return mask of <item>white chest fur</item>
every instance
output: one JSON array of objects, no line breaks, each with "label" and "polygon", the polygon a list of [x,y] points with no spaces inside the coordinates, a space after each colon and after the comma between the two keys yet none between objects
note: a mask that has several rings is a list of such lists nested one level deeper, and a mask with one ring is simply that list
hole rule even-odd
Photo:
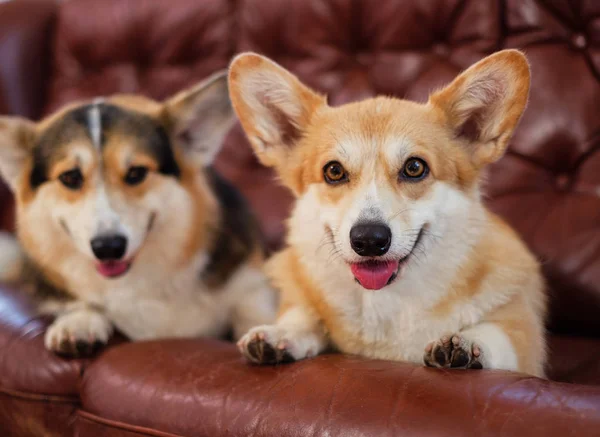
[{"label": "white chest fur", "polygon": [[343,352],[383,359],[418,361],[422,359],[424,347],[430,342],[439,338],[443,335],[458,331],[462,324],[461,317],[457,316],[440,319],[430,315],[428,305],[420,299],[410,298],[404,298],[393,291],[367,292],[362,291],[362,298],[360,303],[353,312],[341,306],[336,306],[338,316],[344,327],[344,334],[338,332],[334,329],[330,334],[333,342]]},{"label": "white chest fur", "polygon": [[200,273],[206,262],[206,255],[201,255],[184,267],[175,271],[148,263],[138,263],[123,278],[108,280],[102,278],[94,271],[90,271],[86,264],[73,263],[69,266],[71,270],[69,290],[79,290],[77,295],[82,300],[99,307],[114,325],[118,329],[133,340],[171,337],[220,336],[228,328],[231,321],[231,314],[236,304],[243,301],[245,294],[254,289],[266,290],[264,276],[257,270],[249,266],[241,266],[223,287],[215,290],[206,288],[200,279]]},{"label": "white chest fur", "polygon": [[303,257],[302,262],[315,279],[325,300],[337,319],[336,323],[330,324],[330,337],[335,346],[343,352],[383,359],[404,360],[421,362],[425,346],[444,335],[453,334],[465,326],[476,323],[485,312],[485,305],[479,305],[475,302],[458,303],[450,314],[442,316],[431,310],[448,292],[448,287],[456,276],[458,268],[469,247],[451,244],[436,250],[428,239],[424,238],[422,243],[428,258],[421,260],[412,260],[404,269],[396,282],[378,291],[366,290],[356,283],[347,265],[342,261],[325,262],[317,257]]},{"label": "white chest fur", "polygon": [[220,336],[226,328],[229,311],[228,305],[224,302],[226,295],[220,290],[210,290],[205,288],[200,281],[198,269],[189,268],[169,278],[165,276],[140,278],[135,282],[107,289],[103,297],[105,313],[118,329],[134,340],[171,337]]}]

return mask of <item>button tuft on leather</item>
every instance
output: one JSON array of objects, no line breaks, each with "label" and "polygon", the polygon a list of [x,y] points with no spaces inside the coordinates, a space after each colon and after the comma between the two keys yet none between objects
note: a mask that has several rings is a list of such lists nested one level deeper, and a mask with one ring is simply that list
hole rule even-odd
[{"label": "button tuft on leather", "polygon": [[573,46],[577,49],[582,50],[580,49],[585,49],[587,45],[587,41],[586,36],[582,33],[576,33],[572,35],[571,42]]},{"label": "button tuft on leather", "polygon": [[436,55],[438,56],[445,57],[449,55],[450,53],[450,49],[448,45],[440,42],[441,43],[435,43],[432,48],[432,52]]},{"label": "button tuft on leather", "polygon": [[555,180],[555,184],[557,188],[561,191],[567,191],[571,184],[571,177],[567,174],[562,173],[558,175]]}]

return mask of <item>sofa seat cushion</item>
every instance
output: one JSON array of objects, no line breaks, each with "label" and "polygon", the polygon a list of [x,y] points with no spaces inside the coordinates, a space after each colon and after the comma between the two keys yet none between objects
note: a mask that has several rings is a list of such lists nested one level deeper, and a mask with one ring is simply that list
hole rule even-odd
[{"label": "sofa seat cushion", "polygon": [[519,374],[496,371],[441,371],[403,363],[369,360],[332,354],[292,364],[273,367],[249,365],[243,361],[234,345],[212,340],[169,340],[124,344],[108,351],[86,369],[82,383],[81,396],[83,415],[76,425],[96,432],[106,426],[119,431],[116,435],[128,435],[135,428],[182,436],[251,435],[255,436],[362,435],[404,435],[408,436],[453,435],[523,436],[538,435],[583,435],[600,425],[600,387],[569,384],[538,379]]}]

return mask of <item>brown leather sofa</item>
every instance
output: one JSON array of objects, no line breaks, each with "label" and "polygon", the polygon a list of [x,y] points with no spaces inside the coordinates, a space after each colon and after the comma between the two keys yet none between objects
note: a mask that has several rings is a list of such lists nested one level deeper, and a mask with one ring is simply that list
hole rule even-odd
[{"label": "brown leather sofa", "polygon": [[[14,0],[0,4],[0,112],[37,118],[74,99],[120,92],[135,92],[161,98],[226,66],[233,54],[247,49],[264,53],[294,71],[311,86],[328,93],[332,105],[383,93],[419,100],[474,61],[505,46],[524,49],[532,65],[533,83],[529,107],[506,157],[491,169],[487,186],[489,205],[512,223],[543,262],[552,304],[548,322],[551,356],[547,380],[499,371],[442,371],[406,364],[331,355],[279,367],[247,366],[232,344],[213,340],[170,340],[138,343],[118,342],[93,360],[63,360],[43,350],[42,338],[49,321],[35,316],[30,304],[14,290],[0,290],[0,436],[388,436],[600,436],[600,1],[555,0],[138,0]],[[272,174],[256,162],[239,128],[232,130],[216,166],[250,198],[274,249],[281,244],[284,220],[292,198],[274,183]],[[8,190],[0,187],[0,226],[10,229],[14,218]]]}]

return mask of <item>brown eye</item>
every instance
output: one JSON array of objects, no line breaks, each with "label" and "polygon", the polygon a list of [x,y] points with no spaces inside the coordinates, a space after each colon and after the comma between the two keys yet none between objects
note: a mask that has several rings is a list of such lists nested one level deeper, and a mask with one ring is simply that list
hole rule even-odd
[{"label": "brown eye", "polygon": [[331,161],[325,165],[323,169],[325,181],[329,184],[336,184],[346,182],[348,178],[345,170],[339,162],[335,161]]},{"label": "brown eye", "polygon": [[83,184],[84,180],[80,170],[78,169],[74,169],[61,173],[58,177],[61,183],[66,187],[71,190],[77,190],[81,188]]},{"label": "brown eye", "polygon": [[429,169],[426,163],[422,159],[416,158],[410,158],[405,164],[400,176],[404,179],[415,180],[420,180],[427,176]]},{"label": "brown eye", "polygon": [[137,185],[144,181],[147,175],[148,171],[148,167],[135,166],[130,168],[125,176],[124,181],[129,185]]}]

